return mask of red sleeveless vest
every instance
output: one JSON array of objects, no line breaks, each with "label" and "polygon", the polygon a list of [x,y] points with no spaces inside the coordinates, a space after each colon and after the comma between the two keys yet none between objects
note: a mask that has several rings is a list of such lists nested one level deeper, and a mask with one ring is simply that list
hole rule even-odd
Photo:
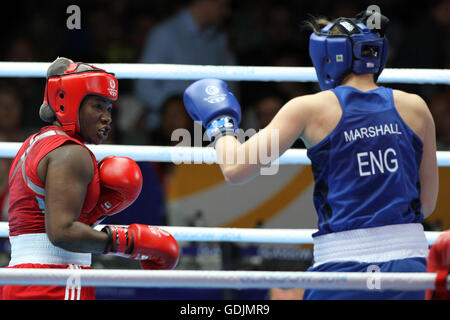
[{"label": "red sleeveless vest", "polygon": [[88,213],[94,208],[98,201],[100,193],[100,189],[99,176],[96,159],[92,152],[82,143],[74,138],[70,137],[59,128],[55,126],[48,126],[43,128],[37,133],[29,137],[24,143],[18,152],[12,163],[9,173],[9,230],[10,236],[33,233],[45,233],[45,186],[40,180],[37,174],[37,167],[41,159],[51,151],[67,143],[75,143],[84,147],[90,152],[94,167],[94,178],[88,186],[79,221],[84,222]]}]

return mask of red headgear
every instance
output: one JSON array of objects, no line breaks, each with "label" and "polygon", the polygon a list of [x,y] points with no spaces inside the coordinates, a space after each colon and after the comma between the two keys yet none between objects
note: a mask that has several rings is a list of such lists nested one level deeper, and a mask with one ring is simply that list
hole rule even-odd
[{"label": "red headgear", "polygon": [[[109,73],[96,67],[82,63],[71,63],[66,71],[62,75],[48,76],[44,97],[44,104],[49,105],[62,125],[62,130],[72,137],[80,132],[78,116],[80,104],[87,95],[99,95],[112,101],[116,101],[118,97],[118,82],[113,73]],[[77,69],[80,64],[86,65],[92,68],[87,70],[77,71]]]}]

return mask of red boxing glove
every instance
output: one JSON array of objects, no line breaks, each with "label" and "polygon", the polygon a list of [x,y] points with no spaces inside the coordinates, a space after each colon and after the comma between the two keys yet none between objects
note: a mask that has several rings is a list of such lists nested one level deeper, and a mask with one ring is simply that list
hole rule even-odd
[{"label": "red boxing glove", "polygon": [[110,226],[106,226],[101,230],[107,233],[109,237],[109,241],[105,250],[105,254],[111,254],[133,259],[137,260],[141,260],[141,265],[144,269],[161,270],[173,269],[177,264],[179,257],[179,247],[177,242],[170,233],[157,227],[139,224],[133,224],[128,227]]},{"label": "red boxing glove", "polygon": [[123,210],[132,204],[137,198],[141,192],[143,181],[141,170],[135,161],[129,158],[125,157],[108,156],[100,161],[98,164],[101,188],[101,192],[99,200],[96,206],[88,215],[87,224],[93,226],[99,224],[106,216],[113,215]]},{"label": "red boxing glove", "polygon": [[427,272],[437,273],[437,277],[435,282],[436,290],[426,290],[426,300],[450,300],[450,291],[446,289],[448,274],[450,270],[450,230],[449,230],[442,233],[437,239],[431,247],[430,250],[427,261]]}]

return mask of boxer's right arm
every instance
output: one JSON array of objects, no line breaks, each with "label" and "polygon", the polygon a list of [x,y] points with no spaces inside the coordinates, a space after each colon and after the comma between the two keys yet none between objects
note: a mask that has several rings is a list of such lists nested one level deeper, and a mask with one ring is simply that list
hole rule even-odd
[{"label": "boxer's right arm", "polygon": [[228,165],[221,165],[223,170],[226,174],[227,181],[233,184],[240,184],[248,181],[261,172],[262,167],[269,164],[274,161],[286,151],[301,136],[312,108],[311,108],[316,102],[312,96],[303,96],[289,101],[280,109],[269,124],[251,137],[245,143],[239,144],[233,142],[231,137],[225,136],[218,141],[215,148],[219,159],[223,159],[224,163],[227,155],[232,154],[236,155],[237,161],[240,157],[246,159],[258,159],[252,163],[247,162]]},{"label": "boxer's right arm", "polygon": [[436,149],[436,131],[433,117],[425,101],[418,95],[408,93],[398,90],[393,91],[395,105],[400,115],[405,122],[417,135],[423,141],[423,147],[422,158],[420,162],[419,174],[420,184],[420,197],[422,208],[422,212],[426,218],[433,212],[436,205],[439,186],[439,179]]},{"label": "boxer's right arm", "polygon": [[423,215],[427,217],[432,214],[436,206],[439,187],[439,176],[437,160],[436,131],[434,121],[428,107],[422,99],[420,98],[418,103],[422,106],[422,117],[425,122],[422,159],[419,170],[419,176],[421,187],[420,196]]}]

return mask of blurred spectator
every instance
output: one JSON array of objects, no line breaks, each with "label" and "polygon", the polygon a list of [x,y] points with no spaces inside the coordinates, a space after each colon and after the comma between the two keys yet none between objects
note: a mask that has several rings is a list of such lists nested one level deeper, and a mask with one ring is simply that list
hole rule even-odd
[{"label": "blurred spectator", "polygon": [[238,65],[260,65],[261,63],[260,58],[263,58],[259,55],[255,55],[255,52],[259,52],[265,46],[266,42],[265,26],[266,22],[266,13],[270,11],[270,6],[267,0],[260,0],[257,5],[252,1],[241,1],[237,2],[233,11],[231,22],[231,29],[232,27],[231,38],[232,44],[238,60]]},{"label": "blurred spectator", "polygon": [[11,61],[24,62],[32,62],[36,61],[35,46],[32,40],[24,36],[20,36],[13,39],[10,43],[7,52],[7,60]]},{"label": "blurred spectator", "polygon": [[139,56],[142,51],[145,44],[146,37],[149,32],[156,23],[156,19],[154,16],[144,13],[136,13],[131,22],[130,33],[126,36],[130,38],[129,39],[131,47],[134,48],[134,54],[133,61],[139,60]]},{"label": "blurred spectator", "polygon": [[435,93],[431,98],[429,103],[429,107],[435,121],[436,130],[437,150],[442,151],[446,150],[446,151],[450,150],[450,91],[448,87],[444,87]]},{"label": "blurred spectator", "polygon": [[235,46],[238,54],[239,65],[270,65],[274,58],[288,46],[299,48],[296,53],[301,55],[304,51],[301,45],[302,41],[298,31],[299,31],[300,20],[298,20],[298,13],[292,8],[296,6],[289,5],[284,1],[263,1],[259,3],[250,2],[245,4],[239,4],[243,7],[238,8],[237,15],[233,12],[233,27],[235,28],[233,38],[236,42]]},{"label": "blurred spectator", "polygon": [[280,96],[273,93],[274,94],[269,94],[262,97],[256,104],[256,112],[259,130],[267,126],[271,122],[273,118],[285,102]]},{"label": "blurred spectator", "polygon": [[[12,159],[0,158],[0,221],[8,223],[9,196],[8,176],[11,163],[12,163]],[[10,254],[9,239],[8,237],[0,237],[0,266],[3,267],[7,265],[9,261]],[[7,137],[0,131],[0,142],[4,142],[8,141]],[[1,292],[1,286],[0,289]]]},{"label": "blurred spectator", "polygon": [[[250,114],[256,111],[250,110],[244,110],[247,105],[254,106],[256,101],[261,100],[261,92],[265,92],[264,96],[266,96],[268,92],[273,92],[283,100],[283,104],[293,98],[307,94],[313,93],[312,86],[303,82],[293,81],[278,81],[268,84],[260,82],[249,82],[241,82],[242,96],[240,100],[243,107],[243,111],[248,111]],[[299,49],[294,46],[286,45],[286,46],[278,48],[278,51],[273,53],[270,61],[267,65],[278,67],[299,67],[311,62],[302,62]],[[251,120],[250,118],[250,127],[252,127]],[[319,88],[314,91],[320,90]]]},{"label": "blurred spectator", "polygon": [[83,16],[81,29],[77,30],[76,29],[72,30],[67,29],[66,33],[67,35],[65,46],[66,52],[71,52],[71,55],[76,57],[76,60],[95,61],[109,62],[108,58],[112,55],[111,48],[122,35],[121,29],[116,19],[106,11],[104,7],[100,5],[96,8],[81,11]]},{"label": "blurred spectator", "polygon": [[122,18],[128,17],[125,13],[125,4],[122,0],[116,1],[101,1],[89,1],[79,4],[81,17],[80,18],[80,28],[62,28],[61,45],[61,50],[58,55],[67,56],[73,56],[75,61],[100,62],[105,63],[128,62],[135,56],[134,48],[130,44],[130,38],[122,24]]},{"label": "blurred spectator", "polygon": [[331,9],[330,17],[334,19],[340,17],[353,17],[359,12],[363,10],[368,6],[363,4],[355,4],[355,2],[350,0],[342,0],[338,2],[334,2],[331,6],[330,5]]},{"label": "blurred spectator", "polygon": [[[9,170],[12,160],[13,159],[0,158],[0,221],[8,221],[8,176]],[[4,142],[8,141],[7,136],[0,131],[0,142]]]},{"label": "blurred spectator", "polygon": [[401,51],[396,62],[396,67],[433,68],[450,68],[450,62],[449,58],[450,48],[450,0],[439,0],[427,2],[432,5],[428,12],[419,12],[418,19],[408,21],[408,32],[404,33],[403,44],[401,47]]},{"label": "blurred spectator", "polygon": [[90,26],[92,40],[94,45],[93,47],[96,59],[110,63],[122,63],[131,61],[134,57],[134,51],[128,42],[129,39],[125,35],[122,27],[118,18],[107,14],[101,11],[90,17],[91,28]]},{"label": "blurred spectator", "polygon": [[[271,65],[279,67],[298,67],[306,65],[310,61],[306,62],[299,59],[300,55],[297,48],[293,46],[285,46],[274,56],[272,62],[271,60]],[[277,88],[287,101],[293,98],[307,94],[312,93],[310,86],[309,86],[303,82],[293,81],[283,81],[277,82],[275,84]]]},{"label": "blurred spectator", "polygon": [[[230,65],[235,64],[234,55],[230,52],[227,37],[220,29],[224,24],[231,12],[231,0],[193,0],[188,6],[175,15],[169,18],[153,28],[149,34],[142,54],[141,63],[150,63],[187,64],[198,65]],[[168,96],[179,93],[183,93],[185,89],[192,81],[172,80],[137,80],[135,89],[138,96],[152,112],[153,117],[149,117],[149,128],[158,123],[157,111]]]},{"label": "blurred spectator", "polygon": [[3,141],[18,142],[22,142],[26,138],[26,134],[22,128],[22,124],[23,106],[18,94],[14,91],[12,87],[8,87],[3,85],[0,88],[0,134],[2,134]]},{"label": "blurred spectator", "polygon": [[[8,90],[15,90],[20,98],[23,107],[22,120],[21,124],[28,129],[33,130],[40,127],[42,124],[37,116],[39,106],[41,105],[43,97],[42,93],[45,84],[45,80],[39,78],[23,77],[14,78],[8,79]],[[7,46],[5,58],[6,61],[19,62],[35,62],[39,60],[35,50],[36,46],[34,42],[29,38],[22,36],[20,36],[10,41]]]},{"label": "blurred spectator", "polygon": [[281,3],[275,2],[271,7],[268,13],[266,24],[265,28],[267,37],[266,41],[266,46],[270,46],[273,49],[281,48],[290,45],[296,45],[298,41],[295,31],[296,22],[294,16],[295,13],[289,5]]},{"label": "blurred spectator", "polygon": [[[267,126],[282,107],[287,101],[284,99],[283,95],[280,94],[276,90],[270,91],[260,97],[255,106],[256,111],[257,127],[259,130]],[[304,148],[303,141],[299,139],[293,144],[292,148]]]},{"label": "blurred spectator", "polygon": [[187,144],[192,145],[193,137],[192,135],[193,131],[193,123],[185,108],[182,95],[177,94],[169,97],[164,101],[160,110],[159,111],[159,116],[160,120],[158,128],[151,133],[151,144],[165,146],[174,146],[181,142],[187,143],[186,141],[180,141],[172,140],[172,133],[178,129],[186,129],[191,135],[192,140]]},{"label": "blurred spectator", "polygon": [[116,127],[118,135],[118,141],[120,144],[131,145],[141,145],[150,144],[151,142],[148,136],[148,131],[145,126],[145,121],[148,110],[143,104],[142,101],[132,94],[125,94],[119,97],[117,111],[118,115],[116,118]]}]

